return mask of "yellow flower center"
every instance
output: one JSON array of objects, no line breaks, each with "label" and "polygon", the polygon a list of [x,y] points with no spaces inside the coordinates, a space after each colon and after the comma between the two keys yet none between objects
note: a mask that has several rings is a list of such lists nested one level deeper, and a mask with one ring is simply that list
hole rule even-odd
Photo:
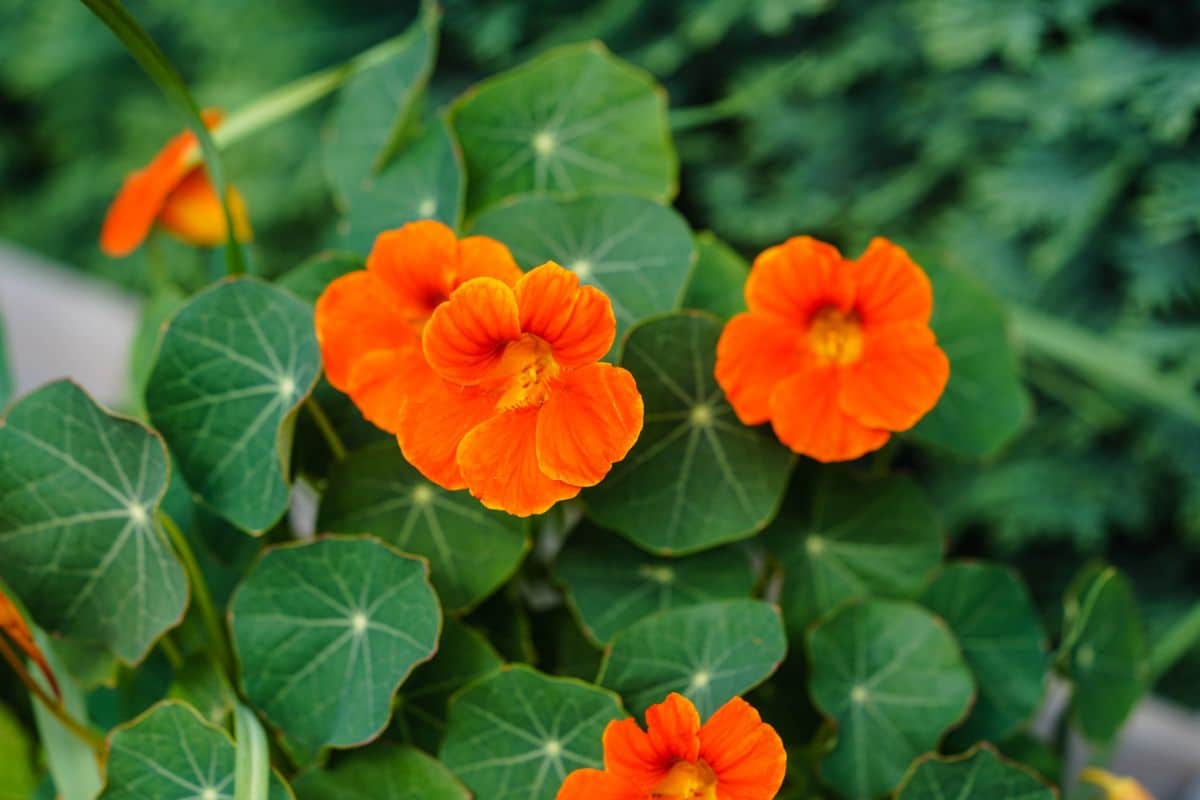
[{"label": "yellow flower center", "polygon": [[497,375],[502,392],[496,408],[507,410],[544,404],[548,396],[550,382],[562,370],[554,359],[551,346],[544,340],[531,334],[524,334],[522,338],[507,345],[497,370]]},{"label": "yellow flower center", "polygon": [[714,772],[704,761],[694,762],[680,761],[674,765],[666,777],[650,792],[649,799],[654,800],[717,800],[716,788],[717,778]]},{"label": "yellow flower center", "polygon": [[863,335],[860,319],[854,311],[844,312],[832,306],[825,306],[817,311],[810,319],[808,333],[808,343],[821,364],[831,364],[844,365],[854,363],[861,357],[863,349]]}]

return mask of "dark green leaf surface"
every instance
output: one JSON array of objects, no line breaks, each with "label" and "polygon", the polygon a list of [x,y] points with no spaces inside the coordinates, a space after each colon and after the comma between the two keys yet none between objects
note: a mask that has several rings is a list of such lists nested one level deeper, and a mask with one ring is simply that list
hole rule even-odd
[{"label": "dark green leaf surface", "polygon": [[278,278],[277,283],[311,305],[315,304],[317,300],[331,282],[339,277],[354,271],[365,269],[365,259],[359,254],[337,251],[325,251],[308,259]]},{"label": "dark green leaf surface", "polygon": [[968,744],[983,740],[1000,741],[1033,715],[1041,703],[1049,668],[1048,647],[1041,621],[1028,591],[1016,573],[1006,567],[983,563],[957,563],[946,566],[923,593],[921,602],[944,619],[957,639],[978,686],[978,699],[966,723],[952,734],[953,740]]},{"label": "dark green leaf surface", "polygon": [[639,196],[603,195],[562,201],[547,197],[525,197],[483,213],[473,225],[473,232],[490,236],[507,244],[520,266],[527,270],[551,260],[574,271],[584,283],[595,285],[610,296],[617,322],[617,341],[636,322],[650,316],[678,309],[695,255],[692,235],[685,220],[676,211]]},{"label": "dark green leaf surface", "polygon": [[382,743],[342,759],[334,768],[303,773],[293,784],[299,800],[471,800],[470,794],[445,766],[430,756],[413,748]]},{"label": "dark green leaf surface", "polygon": [[936,747],[946,729],[962,719],[974,696],[974,683],[951,633],[940,620],[917,606],[902,602],[871,601],[847,605],[809,631],[807,639],[811,672],[810,691],[817,707],[837,724],[837,746],[823,759],[821,775],[845,797],[866,800],[893,790],[914,758]]},{"label": "dark green leaf surface", "polygon": [[326,538],[309,543],[277,547],[266,552],[235,593],[230,609],[231,625],[246,696],[295,742],[313,751],[325,746],[346,747],[362,744],[380,734],[390,718],[393,694],[413,668],[434,654],[441,626],[440,610],[423,561],[400,554],[380,542],[365,537],[340,539]]},{"label": "dark green leaf surface", "polygon": [[464,152],[469,179],[468,210],[477,211],[509,197],[533,193],[566,197],[592,193],[627,193],[664,201],[675,195],[678,167],[667,120],[665,92],[644,72],[614,57],[599,43],[569,45],[543,54],[526,64],[490,78],[467,91],[452,107],[452,122]]},{"label": "dark green leaf surface", "polygon": [[194,297],[167,326],[147,388],[146,405],[153,425],[163,434],[191,489],[216,512],[247,532],[260,533],[274,524],[286,510],[289,497],[287,467],[296,410],[310,392],[319,374],[320,357],[313,329],[312,310],[288,292],[253,279],[224,281]]},{"label": "dark green leaf surface", "polygon": [[465,492],[449,492],[430,482],[405,461],[394,441],[385,441],[352,454],[334,467],[318,513],[318,529],[327,532],[376,534],[402,551],[426,557],[430,563],[431,579],[447,611],[458,611],[471,607],[492,593],[516,571],[529,547],[526,522],[505,513],[487,510]]},{"label": "dark green leaf surface", "polygon": [[916,761],[897,794],[897,800],[1056,800],[1058,793],[1029,769],[1002,758],[990,746],[983,746],[964,755],[950,758],[928,756]]},{"label": "dark green leaf surface", "polygon": [[126,663],[138,663],[161,633],[179,622],[186,606],[188,588],[183,570],[154,518],[168,481],[167,455],[159,437],[136,421],[110,415],[73,383],[59,380],[32,393],[16,404],[0,427],[0,576],[24,602],[37,625],[49,631],[100,644]]},{"label": "dark green leaf surface", "polygon": [[616,534],[585,524],[572,533],[554,565],[555,576],[566,585],[570,604],[590,637],[599,644],[607,643],[621,630],[659,611],[750,595],[756,576],[746,553],[732,546],[677,559],[657,557],[628,544]]},{"label": "dark green leaf surface", "polygon": [[648,551],[666,555],[691,553],[752,535],[773,518],[786,488],[793,457],[765,427],[749,428],[738,422],[713,376],[715,348],[722,327],[713,317],[694,313],[677,313],[644,322],[632,329],[624,345],[621,362],[634,376],[645,403],[645,426],[637,444],[600,485],[586,493],[589,516],[600,525],[617,531]]},{"label": "dark green leaf surface", "polygon": [[684,308],[707,311],[724,320],[746,309],[744,294],[744,285],[749,273],[750,265],[735,251],[710,232],[706,231],[696,234],[697,260],[686,288],[683,304]]},{"label": "dark green leaf surface", "polygon": [[580,768],[599,768],[602,763],[602,733],[608,722],[625,717],[616,695],[573,679],[552,678],[525,666],[512,666],[476,681],[452,698],[447,733],[441,749],[441,758],[478,798],[493,800],[553,800],[566,774]]},{"label": "dark green leaf surface", "polygon": [[728,700],[753,688],[772,674],[785,657],[787,646],[781,615],[775,606],[746,598],[670,610],[643,620],[616,635],[601,667],[598,682],[620,693],[633,713],[640,714],[651,705],[662,702],[670,692],[679,692],[693,701],[703,719],[708,717]]},{"label": "dark green leaf surface", "polygon": [[797,635],[811,622],[847,599],[871,595],[901,598],[915,597],[927,576],[940,562],[944,541],[936,513],[918,485],[904,477],[865,479],[832,467],[809,468],[797,476],[790,499],[767,531],[767,542],[780,561],[784,571],[782,604],[789,630]]}]

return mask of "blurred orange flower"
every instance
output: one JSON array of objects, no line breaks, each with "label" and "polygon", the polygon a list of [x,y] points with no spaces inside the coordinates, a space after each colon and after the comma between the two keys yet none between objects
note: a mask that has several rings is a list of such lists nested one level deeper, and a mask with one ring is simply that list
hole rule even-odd
[{"label": "blurred orange flower", "polygon": [[400,409],[411,392],[423,391],[440,382],[428,366],[421,348],[421,333],[427,320],[461,283],[485,275],[512,286],[523,274],[504,245],[482,235],[459,240],[451,229],[438,221],[424,220],[379,234],[367,259],[366,269],[349,273],[330,283],[316,303],[315,323],[326,374],[332,386],[349,395],[367,419],[392,434],[398,433]]},{"label": "blurred orange flower", "polygon": [[[155,222],[186,243],[197,246],[216,246],[225,241],[227,228],[221,204],[202,164],[195,163],[191,158],[198,141],[192,132],[186,131],[171,139],[148,166],[128,176],[109,209],[101,232],[100,245],[103,252],[114,257],[126,256],[137,249],[146,238]],[[228,199],[237,239],[248,242],[252,235],[244,200],[233,186],[228,188]],[[214,130],[223,118],[221,112],[210,108],[202,113],[205,125]]]},{"label": "blurred orange flower", "polygon": [[901,247],[877,237],[857,261],[845,260],[834,247],[809,237],[797,237],[763,252],[755,261],[744,290],[749,311],[737,315],[726,325],[718,344],[715,375],[739,418],[750,426],[770,420],[780,440],[795,451],[824,462],[851,460],[882,446],[892,433],[909,429],[938,402],[949,377],[949,362],[929,326],[933,302],[930,280]]},{"label": "blurred orange flower", "polygon": [[557,795],[557,800],[770,800],[777,795],[786,771],[786,751],[774,728],[762,722],[757,710],[738,697],[729,701],[702,726],[693,703],[674,692],[665,701],[646,710],[647,731],[643,731],[633,719],[610,722],[604,733],[604,770],[579,769],[569,775]]},{"label": "blurred orange flower", "polygon": [[539,513],[601,480],[635,443],[643,423],[643,402],[630,372],[598,361],[609,351],[615,336],[615,319],[609,297],[594,287],[580,285],[577,275],[551,262],[530,271],[513,285],[489,276],[470,280],[455,290],[448,301],[435,309],[423,333],[423,348],[430,367],[442,380],[411,396],[400,411],[399,440],[406,458],[432,480],[450,489],[465,486],[486,506],[521,516]]},{"label": "blurred orange flower", "polygon": [[1099,768],[1091,767],[1083,769],[1080,775],[1080,779],[1100,787],[1104,792],[1106,800],[1154,800],[1153,796],[1136,780],[1126,777],[1120,777]]},{"label": "blurred orange flower", "polygon": [[59,694],[59,688],[54,675],[42,652],[36,643],[28,626],[15,605],[4,592],[0,589],[0,633],[5,634],[29,658],[37,664],[55,694]]}]

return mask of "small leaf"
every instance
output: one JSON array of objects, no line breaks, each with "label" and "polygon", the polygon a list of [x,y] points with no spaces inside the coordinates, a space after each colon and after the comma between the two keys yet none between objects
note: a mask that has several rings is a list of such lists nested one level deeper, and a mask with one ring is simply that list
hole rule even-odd
[{"label": "small leaf", "polygon": [[747,309],[744,298],[744,286],[750,267],[740,255],[710,232],[705,231],[696,235],[697,259],[687,286],[683,303],[683,308],[707,311],[724,320]]},{"label": "small leaf", "polygon": [[296,743],[313,751],[325,746],[346,747],[362,744],[377,736],[388,725],[394,692],[415,666],[435,653],[442,617],[423,561],[400,554],[377,540],[362,537],[319,540],[269,549],[250,571],[230,602],[231,627],[246,696]]},{"label": "small leaf", "polygon": [[471,684],[451,699],[447,732],[439,757],[477,797],[492,800],[553,800],[567,774],[579,768],[599,768],[602,763],[602,734],[608,722],[625,717],[616,695],[577,680],[549,677],[526,666],[508,666]]},{"label": "small leaf", "polygon": [[866,800],[893,790],[914,758],[936,747],[945,731],[965,716],[974,695],[974,681],[947,626],[924,609],[904,602],[873,601],[848,604],[809,630],[807,644],[811,672],[810,689],[815,705],[837,725],[837,744],[822,762],[822,776],[846,797]]},{"label": "small leaf", "polygon": [[617,635],[605,657],[597,682],[620,693],[635,714],[641,714],[651,705],[661,702],[670,692],[679,692],[694,702],[702,718],[707,718],[731,698],[742,694],[768,678],[783,660],[787,647],[781,616],[776,606],[746,598],[675,609],[646,618]]},{"label": "small leaf", "polygon": [[757,578],[747,555],[733,547],[720,548],[692,556],[674,559],[656,557],[626,543],[615,534],[584,524],[575,530],[567,541],[554,566],[555,576],[567,586],[569,601],[589,636],[598,644],[608,643],[620,631],[657,612],[679,607],[698,605],[712,601],[749,596]]},{"label": "small leaf", "polygon": [[164,436],[189,485],[208,506],[243,530],[257,534],[272,526],[286,510],[289,498],[287,464],[296,410],[310,392],[319,374],[320,358],[313,328],[312,310],[289,293],[251,278],[224,281],[192,298],[167,326],[147,388],[146,403],[152,423]]},{"label": "small leaf", "polygon": [[1029,769],[999,756],[991,746],[985,744],[962,755],[945,758],[932,754],[919,758],[910,769],[897,794],[897,800],[1056,800],[1058,793]]},{"label": "small leaf", "polygon": [[676,313],[641,323],[630,331],[623,348],[621,364],[633,374],[645,402],[645,426],[637,444],[600,485],[586,493],[589,517],[602,526],[617,531],[648,551],[667,556],[694,552],[753,535],[773,518],[785,491],[794,458],[765,427],[749,428],[738,422],[714,378],[715,347],[722,327],[714,318],[696,313]]},{"label": "small leaf", "polygon": [[447,611],[461,611],[474,606],[493,592],[516,572],[530,546],[526,522],[507,514],[486,509],[464,492],[449,492],[428,481],[404,459],[394,441],[385,441],[352,454],[333,468],[319,509],[318,530],[339,533],[369,533],[380,537],[401,550],[428,558],[432,581]]},{"label": "small leaf", "polygon": [[334,768],[303,773],[295,782],[294,787],[299,800],[345,800],[349,797],[366,798],[373,800],[471,800],[470,794],[446,767],[430,756],[414,748],[382,743],[341,759]]},{"label": "small leaf", "polygon": [[183,570],[154,518],[168,481],[167,455],[160,438],[138,422],[109,414],[73,383],[59,380],[31,393],[14,406],[0,428],[0,578],[24,601],[33,620],[45,630],[102,645],[128,664],[139,662],[161,633],[181,621],[186,604],[187,584]]},{"label": "small leaf", "polygon": [[593,193],[627,193],[665,202],[676,194],[678,165],[670,137],[665,93],[649,75],[610,54],[598,43],[563,46],[545,53],[523,65],[493,77],[469,89],[452,107],[451,120],[463,149],[469,176],[468,209],[476,211],[510,197],[531,193],[567,197]]}]

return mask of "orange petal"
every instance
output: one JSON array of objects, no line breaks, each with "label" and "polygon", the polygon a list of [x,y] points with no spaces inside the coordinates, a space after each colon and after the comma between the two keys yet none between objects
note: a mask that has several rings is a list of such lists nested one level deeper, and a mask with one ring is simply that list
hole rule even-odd
[{"label": "orange petal", "polygon": [[671,693],[663,702],[649,707],[645,713],[649,740],[661,759],[669,766],[678,761],[694,762],[699,756],[701,743],[699,736],[701,728],[698,712],[689,699],[677,693]]},{"label": "orange petal", "polygon": [[518,340],[521,336],[517,305],[513,290],[495,278],[482,277],[468,281],[453,292],[449,300],[436,308],[423,331],[423,348],[430,366],[443,378],[462,385],[474,385],[487,380],[491,371],[500,363],[507,343]]},{"label": "orange petal", "polygon": [[457,460],[458,448],[464,437],[474,428],[497,414],[495,396],[474,387],[464,387],[442,380],[426,365],[427,378],[417,390],[411,393],[401,411],[398,427],[398,441],[405,458],[428,479],[450,491],[467,487]]},{"label": "orange petal", "polygon": [[458,263],[455,279],[456,286],[475,277],[493,277],[510,286],[514,286],[523,274],[506,246],[497,240],[484,236],[470,236],[458,242]]},{"label": "orange petal", "polygon": [[835,247],[807,236],[791,238],[781,245],[769,248],[756,258],[745,286],[745,297],[749,311],[775,315],[803,323],[822,306],[830,305],[847,312],[854,304],[855,288],[851,270]]},{"label": "orange petal", "polygon": [[591,486],[600,482],[615,462],[624,458],[639,436],[643,421],[643,402],[632,375],[626,370],[603,363],[596,363],[574,370],[569,370],[554,382],[549,397],[537,417],[537,456],[543,472],[550,477],[578,486]]},{"label": "orange petal", "polygon": [[882,325],[897,322],[915,322],[927,324],[932,314],[933,298],[931,283],[925,273],[910,257],[904,249],[883,238],[878,237],[873,240],[860,258],[854,262],[852,269],[857,286],[856,309],[866,326]]},{"label": "orange petal", "polygon": [[569,774],[556,796],[556,800],[646,800],[646,794],[615,775],[592,769],[580,769]]},{"label": "orange petal", "polygon": [[780,383],[773,392],[770,399],[772,424],[779,439],[793,450],[822,462],[850,461],[882,446],[890,436],[889,432],[864,426],[843,411],[839,403],[841,372],[836,366],[819,366],[807,361],[801,370]]},{"label": "orange petal", "polygon": [[366,353],[353,364],[346,392],[366,419],[381,429],[394,434],[400,430],[402,411],[412,391],[424,380],[438,380],[429,368],[419,347],[415,343],[410,347],[391,350],[378,350]]},{"label": "orange petal", "polygon": [[948,381],[950,366],[946,356],[936,343],[933,332],[922,323],[898,323],[889,326],[868,328],[865,349],[861,360],[845,370],[840,395],[840,407],[865,426],[903,432],[910,428],[936,405]]},{"label": "orange petal", "polygon": [[24,654],[38,665],[54,693],[60,696],[60,691],[55,677],[41,650],[37,645],[30,629],[21,614],[8,596],[0,589],[0,631],[7,635]]},{"label": "orange petal", "polygon": [[426,320],[437,306],[448,298],[454,287],[454,277],[458,261],[458,243],[454,232],[444,224],[433,220],[422,220],[406,224],[400,228],[383,232],[377,236],[367,260],[367,269],[395,291],[398,306],[406,318],[413,322]]},{"label": "orange petal", "polygon": [[334,387],[349,393],[351,371],[355,363],[372,352],[416,348],[420,353],[420,339],[417,333],[406,321],[393,292],[377,276],[361,270],[337,278],[329,284],[318,299],[315,308],[315,328],[327,376]]},{"label": "orange petal", "polygon": [[615,338],[616,324],[611,302],[603,292],[593,286],[580,286],[577,274],[552,262],[548,262],[525,274],[514,288],[520,310],[521,329],[548,342],[559,365],[568,368],[580,366],[597,361],[609,351]]},{"label": "orange petal", "polygon": [[603,738],[605,769],[625,782],[642,790],[643,796],[666,777],[674,762],[670,755],[661,751],[646,732],[642,730],[633,718],[608,723]]},{"label": "orange petal", "polygon": [[[186,176],[171,192],[164,202],[157,220],[163,227],[185,243],[201,247],[215,247],[227,239],[227,227],[223,208],[213,187],[202,167],[197,167]],[[229,210],[234,222],[235,235],[239,241],[248,241],[253,237],[244,200],[234,186],[228,186]]]},{"label": "orange petal", "polygon": [[700,756],[718,776],[717,794],[720,800],[771,800],[779,790],[786,772],[786,751],[780,738],[772,727],[762,722],[758,712],[741,698],[733,698],[714,714],[698,733],[701,744]]},{"label": "orange petal", "polygon": [[780,382],[801,367],[800,347],[805,335],[802,328],[787,324],[781,317],[742,312],[733,317],[726,325],[717,344],[715,377],[740,420],[747,425],[757,425],[770,419],[770,394]]},{"label": "orange petal", "polygon": [[[504,412],[475,427],[462,439],[457,452],[457,459],[468,489],[487,507],[506,511],[518,517],[545,512],[556,502],[576,496],[580,488],[551,478],[543,473],[537,459],[535,445],[538,407],[529,407]],[[490,279],[478,279],[473,283]]]}]

